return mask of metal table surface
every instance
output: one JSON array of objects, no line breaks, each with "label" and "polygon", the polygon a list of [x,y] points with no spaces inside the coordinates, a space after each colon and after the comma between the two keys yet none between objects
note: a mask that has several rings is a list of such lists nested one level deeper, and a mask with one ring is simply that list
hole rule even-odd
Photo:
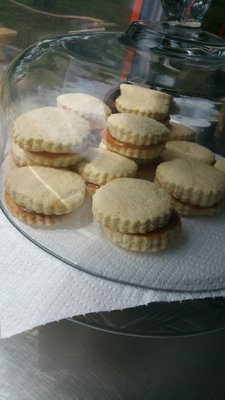
[{"label": "metal table surface", "polygon": [[95,400],[217,400],[225,399],[225,329],[208,334],[179,338],[142,338],[117,335],[100,331],[66,320],[62,320],[0,341],[0,400],[7,400]]}]

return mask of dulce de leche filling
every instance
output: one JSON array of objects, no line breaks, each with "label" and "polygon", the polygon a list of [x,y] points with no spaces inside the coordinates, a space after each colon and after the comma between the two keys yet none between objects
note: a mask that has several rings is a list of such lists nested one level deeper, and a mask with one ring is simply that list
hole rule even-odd
[{"label": "dulce de leche filling", "polygon": [[188,209],[198,210],[202,210],[200,209],[204,210],[205,208],[205,210],[209,209],[216,208],[218,207],[220,203],[216,203],[210,206],[203,206],[195,204],[187,203],[180,200],[179,200],[173,196],[171,197],[178,203],[182,204],[184,206],[190,208]]},{"label": "dulce de leche filling", "polygon": [[[26,209],[26,208],[19,205],[13,200],[9,194],[5,191],[4,195],[5,199],[5,200],[7,204],[12,211],[13,209],[15,213],[19,214],[23,213],[22,214],[30,215],[31,217],[35,215],[37,215],[44,218],[46,215],[42,213],[38,213],[34,211]],[[58,215],[52,214],[47,216],[50,217],[51,217],[51,215],[55,217],[59,216]]]},{"label": "dulce de leche filling", "polygon": [[123,147],[133,149],[147,149],[145,150],[156,148],[162,145],[165,142],[156,143],[158,144],[143,145],[139,145],[131,144],[126,142],[120,141],[113,137],[107,129],[106,135],[106,139],[108,143],[114,146]]},{"label": "dulce de leche filling", "polygon": [[99,189],[100,187],[100,185],[92,182],[87,181],[86,184],[87,187],[95,189]]},{"label": "dulce de leche filling", "polygon": [[35,156],[41,157],[49,159],[56,159],[62,157],[70,156],[74,156],[75,154],[76,153],[71,153],[67,152],[63,153],[53,153],[45,151],[39,151],[37,152],[31,151],[28,152],[32,154]]},{"label": "dulce de leche filling", "polygon": [[96,190],[100,188],[100,185],[90,182],[86,182],[86,187],[88,192],[92,197],[95,194]]}]

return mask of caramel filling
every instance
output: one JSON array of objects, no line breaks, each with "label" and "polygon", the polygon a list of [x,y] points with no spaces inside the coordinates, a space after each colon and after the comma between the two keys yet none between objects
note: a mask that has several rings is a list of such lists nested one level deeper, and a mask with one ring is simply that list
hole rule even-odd
[{"label": "caramel filling", "polygon": [[97,189],[101,188],[100,187],[100,185],[90,182],[86,182],[86,186],[90,188]]},{"label": "caramel filling", "polygon": [[69,156],[73,156],[76,154],[74,153],[68,153],[70,152],[62,153],[53,153],[45,151],[39,151],[37,152],[31,151],[28,152],[34,155],[38,155],[36,156],[41,157],[49,159],[56,159],[62,157]]},{"label": "caramel filling", "polygon": [[139,150],[144,149],[148,150],[156,148],[154,149],[156,149],[161,146],[165,142],[156,143],[158,144],[142,145],[137,145],[128,143],[121,141],[120,141],[115,138],[107,131],[106,135],[107,141],[110,144],[114,146],[123,147],[133,149],[137,149]]},{"label": "caramel filling", "polygon": [[216,203],[210,206],[203,206],[195,204],[196,205],[188,203],[187,203],[180,200],[179,200],[173,196],[172,196],[175,201],[191,209],[202,210],[200,209],[204,210],[205,208],[205,210],[209,209],[216,208],[218,207],[220,203]]},{"label": "caramel filling", "polygon": [[[34,211],[26,209],[26,208],[19,205],[15,202],[7,192],[5,192],[4,197],[5,195],[5,200],[8,206],[17,213],[21,213],[32,216],[36,215],[42,217],[46,217],[46,215],[42,213],[38,213]],[[50,217],[52,216],[56,217],[59,215],[51,214],[47,216]]]}]

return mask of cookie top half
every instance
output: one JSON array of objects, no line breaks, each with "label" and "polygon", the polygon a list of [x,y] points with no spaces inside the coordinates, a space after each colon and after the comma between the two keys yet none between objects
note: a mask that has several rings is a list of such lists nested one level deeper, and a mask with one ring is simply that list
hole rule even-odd
[{"label": "cookie top half", "polygon": [[171,215],[172,207],[172,202],[170,197],[163,188],[158,188],[155,184],[145,180],[132,178],[118,178],[109,182],[96,191],[93,197],[93,214],[95,219],[103,225],[120,232],[133,233],[145,233],[165,225],[168,221]]},{"label": "cookie top half", "polygon": [[69,213],[76,209],[83,201],[85,197],[86,191],[85,183],[79,175],[74,172],[67,170],[63,170],[48,167],[36,166],[25,167],[10,169],[5,179],[5,190],[17,204],[30,211],[51,215],[52,214],[61,215],[59,214]]},{"label": "cookie top half", "polygon": [[96,148],[89,148],[89,151],[85,154],[85,159],[80,162],[76,165],[76,170],[86,182],[91,182],[100,185],[102,185],[111,180],[120,177],[135,177],[137,169],[137,164],[132,160],[116,153],[102,149]]},{"label": "cookie top half", "polygon": [[110,116],[107,121],[108,130],[112,136],[118,140],[128,143],[137,145],[141,146],[146,145],[156,144],[160,142],[165,142],[169,131],[167,127],[163,124],[151,118],[146,117],[127,113],[115,113]]},{"label": "cookie top half", "polygon": [[89,123],[84,119],[70,110],[66,110],[56,107],[41,107],[43,108],[34,109],[21,114],[15,121],[13,131],[13,141],[20,147],[25,150],[37,152],[42,151],[62,153],[68,152],[71,153],[79,151],[86,145],[90,136],[90,132]]},{"label": "cookie top half", "polygon": [[221,201],[225,195],[225,176],[223,173],[212,166],[196,160],[186,159],[176,159],[169,161],[165,161],[158,165],[155,176],[156,181],[170,193],[174,197],[179,200],[185,202],[195,205],[199,205],[203,207],[209,207]]},{"label": "cookie top half", "polygon": [[173,160],[171,159],[178,158],[189,158],[207,163],[212,165],[214,163],[215,159],[215,154],[209,149],[195,142],[191,142],[183,140],[175,140],[173,141],[168,141],[166,145],[166,149],[164,151],[161,155],[162,159],[166,161]]},{"label": "cookie top half", "polygon": [[100,129],[105,126],[107,117],[111,114],[111,109],[100,99],[92,95],[84,93],[65,93],[57,96],[57,106],[67,109],[72,110],[89,121],[90,125],[92,129]]},{"label": "cookie top half", "polygon": [[116,100],[116,107],[119,112],[127,112],[144,116],[151,117],[157,120],[161,120],[166,118],[169,114],[170,107],[172,99],[172,96],[166,93],[155,90],[149,88],[136,85],[124,83],[120,85],[120,96]]}]

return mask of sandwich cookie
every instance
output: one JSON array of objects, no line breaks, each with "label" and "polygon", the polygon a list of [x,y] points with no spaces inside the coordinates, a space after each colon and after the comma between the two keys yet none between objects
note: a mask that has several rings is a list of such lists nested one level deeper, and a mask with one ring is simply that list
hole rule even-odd
[{"label": "sandwich cookie", "polygon": [[90,136],[90,129],[87,121],[71,111],[58,108],[59,107],[44,107],[23,113],[15,120],[12,141],[24,151],[27,159],[39,165],[50,166],[58,168],[73,165],[82,158],[88,144]]},{"label": "sandwich cookie", "polygon": [[90,194],[93,194],[99,187],[116,178],[121,177],[132,177],[136,176],[137,165],[134,161],[116,153],[101,149],[97,148],[90,148],[86,155],[85,159],[80,162],[75,166],[76,170],[81,176],[86,183],[87,189]]},{"label": "sandwich cookie", "polygon": [[128,84],[120,84],[120,94],[115,101],[116,109],[120,112],[130,113],[148,117],[155,119],[159,121],[167,121],[169,118],[170,105],[172,100],[172,96],[168,94],[159,91],[136,85]]},{"label": "sandwich cookie", "polygon": [[153,183],[145,180],[132,178],[117,178],[107,183],[95,192],[93,197],[92,208],[94,219],[101,224],[101,226],[107,237],[116,244],[128,250],[146,252],[153,252],[161,250],[169,245],[177,236],[181,229],[181,225],[180,218],[173,210],[171,198],[164,189],[159,188]]},{"label": "sandwich cookie", "polygon": [[155,183],[166,190],[172,197],[174,206],[178,213],[185,215],[213,215],[220,211],[223,206],[225,195],[225,175],[213,166],[204,163],[196,160],[186,159],[174,159],[174,160],[163,162],[158,165],[155,176]]},{"label": "sandwich cookie", "polygon": [[76,210],[84,201],[86,193],[85,183],[79,175],[74,172],[67,170],[48,167],[37,166],[29,167],[25,167],[10,169],[5,180],[5,201],[8,208],[13,216],[22,221],[31,225],[44,226],[49,226],[61,222],[65,216],[70,214]]},{"label": "sandwich cookie", "polygon": [[107,149],[133,159],[139,163],[145,163],[158,157],[165,148],[168,131],[165,125],[150,118],[137,115],[133,115],[128,113],[117,113],[111,115],[108,119],[107,124],[106,145]]}]

